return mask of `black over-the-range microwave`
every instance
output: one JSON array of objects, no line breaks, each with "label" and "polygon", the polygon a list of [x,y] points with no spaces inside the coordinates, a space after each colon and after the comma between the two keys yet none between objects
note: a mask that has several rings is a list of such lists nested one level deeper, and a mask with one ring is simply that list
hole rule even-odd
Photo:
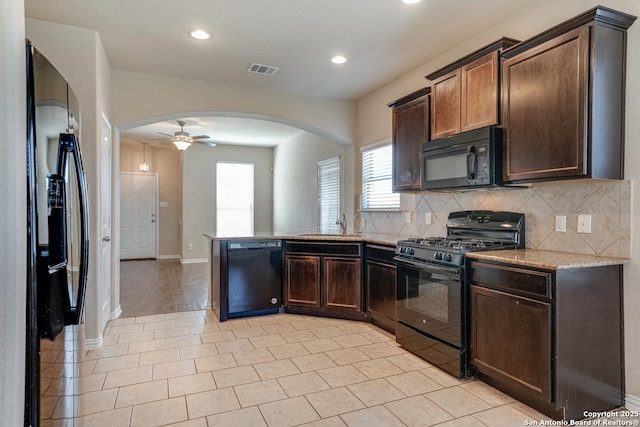
[{"label": "black over-the-range microwave", "polygon": [[421,144],[421,190],[450,190],[502,186],[502,128],[490,126],[427,142]]}]

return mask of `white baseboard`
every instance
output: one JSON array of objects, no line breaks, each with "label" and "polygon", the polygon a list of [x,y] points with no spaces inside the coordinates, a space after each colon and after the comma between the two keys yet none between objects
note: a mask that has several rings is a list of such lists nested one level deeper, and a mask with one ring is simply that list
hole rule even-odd
[{"label": "white baseboard", "polygon": [[122,310],[121,305],[117,305],[119,306],[110,314],[110,320],[114,320],[118,318],[122,315]]},{"label": "white baseboard", "polygon": [[92,339],[85,339],[84,344],[84,346],[85,350],[89,350],[98,349],[102,347],[103,342],[102,333],[99,337]]},{"label": "white baseboard", "polygon": [[640,399],[639,397],[627,394],[625,397],[625,408],[631,411],[640,411]]},{"label": "white baseboard", "polygon": [[158,254],[157,259],[180,259],[180,255],[159,255]]},{"label": "white baseboard", "polygon": [[208,258],[196,258],[192,259],[182,259],[181,262],[183,264],[203,263],[207,263],[208,262]]}]

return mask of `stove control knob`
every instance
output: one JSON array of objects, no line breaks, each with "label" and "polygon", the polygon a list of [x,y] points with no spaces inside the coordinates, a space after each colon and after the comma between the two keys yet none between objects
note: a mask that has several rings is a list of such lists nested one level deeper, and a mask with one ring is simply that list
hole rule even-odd
[{"label": "stove control knob", "polygon": [[447,254],[445,258],[445,261],[450,262],[451,262],[453,257],[452,256],[451,254]]},{"label": "stove control knob", "polygon": [[408,250],[409,254],[413,256],[415,253],[414,249],[412,248],[408,248]]},{"label": "stove control knob", "polygon": [[439,252],[437,252],[434,254],[434,258],[437,260],[442,260],[442,256],[443,254]]}]

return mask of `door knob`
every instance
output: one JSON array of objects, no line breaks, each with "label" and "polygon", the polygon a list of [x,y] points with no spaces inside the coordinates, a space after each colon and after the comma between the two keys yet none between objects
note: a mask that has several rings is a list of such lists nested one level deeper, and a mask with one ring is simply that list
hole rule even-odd
[{"label": "door knob", "polygon": [[156,221],[152,219],[151,222],[154,223]]},{"label": "door knob", "polygon": [[108,236],[104,237],[102,239],[104,242],[108,242],[112,239]]}]

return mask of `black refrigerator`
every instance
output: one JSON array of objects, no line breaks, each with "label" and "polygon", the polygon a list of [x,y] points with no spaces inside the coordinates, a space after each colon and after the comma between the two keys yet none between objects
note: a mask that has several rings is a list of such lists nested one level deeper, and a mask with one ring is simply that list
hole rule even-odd
[{"label": "black refrigerator", "polygon": [[50,62],[27,40],[26,46],[27,100],[26,159],[28,187],[27,204],[27,285],[25,387],[25,426],[40,426],[40,362],[41,340],[55,340],[63,331],[65,326],[83,322],[83,309],[86,290],[89,246],[86,179],[84,174],[78,138],[79,109],[77,99],[66,81]]}]

